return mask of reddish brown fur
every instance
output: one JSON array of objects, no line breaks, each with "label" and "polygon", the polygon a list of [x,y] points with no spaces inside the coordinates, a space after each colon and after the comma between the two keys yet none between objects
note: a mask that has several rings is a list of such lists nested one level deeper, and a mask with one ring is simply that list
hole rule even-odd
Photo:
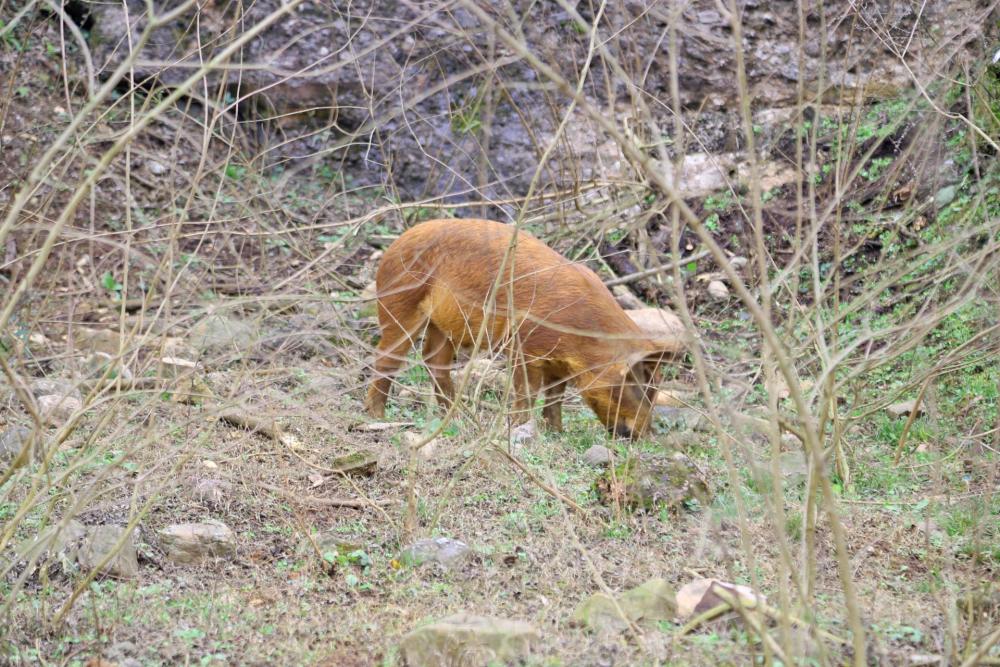
[{"label": "reddish brown fur", "polygon": [[[515,233],[512,226],[485,220],[434,220],[412,227],[386,250],[377,272],[378,315],[382,334],[375,359],[375,372],[365,405],[374,416],[383,417],[392,377],[397,372],[416,337],[424,333],[423,353],[439,400],[446,405],[454,395],[450,370],[457,347],[473,347],[485,322],[481,343],[483,349],[503,348],[514,362],[516,418],[526,419],[538,391],[545,390],[544,418],[551,428],[561,430],[561,400],[567,381],[578,386],[585,401],[613,433],[637,438],[649,428],[656,369],[668,351],[660,348],[629,318],[594,272],[565,258],[526,232],[517,232],[515,252],[506,255]],[[502,280],[496,283],[506,254]]]}]

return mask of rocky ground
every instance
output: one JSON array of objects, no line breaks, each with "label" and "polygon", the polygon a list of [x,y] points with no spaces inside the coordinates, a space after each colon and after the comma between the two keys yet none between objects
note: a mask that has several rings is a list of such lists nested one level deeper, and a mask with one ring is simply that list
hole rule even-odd
[{"label": "rocky ground", "polygon": [[[727,277],[689,227],[676,242],[685,260],[680,274],[710,384],[703,394],[692,354],[667,371],[655,435],[634,445],[610,439],[574,393],[569,396],[562,435],[513,426],[507,417],[509,375],[500,359],[470,359],[465,404],[455,420],[442,425],[425,370],[414,362],[400,377],[385,421],[371,421],[361,404],[376,332],[370,295],[375,264],[395,235],[418,219],[472,212],[513,213],[565,105],[520,59],[506,63],[493,94],[480,72],[400,111],[398,102],[481,63],[481,43],[510,58],[461,11],[422,16],[408,3],[373,4],[350,14],[308,4],[246,51],[252,61],[301,36],[269,69],[247,69],[247,85],[269,99],[234,105],[241,88],[210,72],[214,102],[194,92],[151,123],[88,192],[0,334],[0,520],[1,660],[14,664],[118,665],[217,664],[485,664],[490,659],[536,665],[689,664],[844,664],[853,656],[831,525],[822,513],[816,530],[815,589],[795,590],[808,529],[801,511],[810,473],[788,388],[764,382],[761,334]],[[758,140],[763,240],[775,266],[790,266],[801,241],[795,154],[799,137],[814,149],[809,202],[843,197],[836,224],[819,228],[815,265],[803,262],[777,293],[774,317],[813,407],[838,411],[841,448],[828,467],[873,664],[958,664],[986,645],[980,665],[1000,661],[987,642],[1000,621],[1000,507],[997,471],[997,299],[995,278],[996,154],[958,119],[917,104],[912,78],[941,74],[930,63],[981,64],[988,5],[924,3],[924,10],[873,3],[854,15],[832,8],[824,47],[816,18],[795,69],[786,55],[799,47],[792,6],[745,3],[753,134]],[[590,120],[574,114],[537,200],[523,203],[527,228],[599,272],[631,315],[674,336],[678,294],[668,279],[629,276],[670,259],[671,227],[662,202]],[[34,165],[121,57],[126,10],[138,17],[141,5],[69,5],[92,57],[93,85],[79,44],[51,12],[28,12],[3,38],[1,201],[5,213]],[[691,3],[684,13],[682,101],[691,132],[679,187],[742,281],[755,285],[748,160],[724,47],[729,28],[716,3]],[[148,82],[134,91],[124,85],[91,117],[5,239],[0,281],[7,295],[17,288],[74,189],[118,136],[162,95]],[[821,354],[810,336],[831,303],[812,304],[836,254],[844,341],[859,331],[880,331],[846,358],[836,396],[824,394]],[[200,35],[208,56],[234,24],[235,8],[209,4],[191,32],[165,26],[135,72],[176,86],[186,69],[161,63]],[[607,19],[620,29],[608,45],[638,80],[670,17],[625,3]],[[523,25],[528,41],[570,73],[585,57],[588,40],[568,13],[546,5]],[[976,116],[996,101],[996,71],[984,68],[981,98],[932,89],[950,114]],[[600,71],[586,94],[633,123],[636,104]],[[312,82],[281,80],[309,52],[347,65],[320,70]],[[797,104],[799,82],[814,82],[823,61],[836,91],[819,91],[808,111]],[[651,60],[644,85],[651,96],[670,97],[664,59]],[[893,40],[909,42],[926,69],[910,73],[894,64]],[[783,594],[813,601],[782,624]],[[386,48],[375,48],[400,21],[414,22]],[[785,421],[769,439],[771,401]],[[943,316],[924,328],[932,304]],[[845,165],[859,172],[844,188]]]}]

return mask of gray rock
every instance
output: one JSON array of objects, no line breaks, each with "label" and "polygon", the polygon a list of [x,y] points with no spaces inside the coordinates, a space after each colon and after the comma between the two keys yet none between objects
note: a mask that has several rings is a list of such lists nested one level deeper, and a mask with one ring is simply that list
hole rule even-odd
[{"label": "gray rock", "polygon": [[218,352],[240,350],[247,348],[253,343],[256,337],[255,328],[250,324],[239,319],[216,313],[212,313],[203,318],[191,328],[189,336],[190,344],[200,352]]},{"label": "gray rock", "polygon": [[408,565],[417,566],[433,562],[444,569],[450,569],[465,562],[472,554],[470,547],[463,542],[446,537],[420,539],[404,549],[401,553],[399,558],[401,562]]},{"label": "gray rock", "polygon": [[613,461],[613,455],[611,450],[604,446],[600,445],[592,445],[583,455],[583,459],[586,464],[593,466],[607,466]]},{"label": "gray rock", "polygon": [[81,370],[87,377],[94,378],[104,377],[106,373],[109,378],[121,377],[127,379],[134,377],[131,370],[112,355],[105,352],[98,351],[90,354],[84,359],[81,365]]},{"label": "gray rock", "polygon": [[26,444],[32,436],[32,430],[21,426],[13,426],[0,433],[0,463],[11,464],[18,468],[27,464],[30,458],[37,458],[41,449],[40,443],[35,442],[30,453],[26,451],[24,456],[20,456]]},{"label": "gray rock", "polygon": [[74,383],[66,380],[41,378],[33,381],[30,386],[31,393],[37,398],[44,396],[68,396],[82,403],[83,397],[80,391]]},{"label": "gray rock", "polygon": [[192,486],[192,495],[194,499],[213,507],[217,507],[223,504],[227,494],[232,491],[232,484],[226,480],[204,478],[196,480]]},{"label": "gray rock", "polygon": [[809,470],[809,465],[804,452],[801,449],[797,451],[790,451],[781,453],[779,457],[779,466],[781,470],[782,477],[789,486],[799,486],[805,483],[808,478]]},{"label": "gray rock", "polygon": [[146,166],[150,173],[155,176],[160,176],[166,173],[168,169],[166,166],[154,160],[150,160],[146,162]]},{"label": "gray rock", "polygon": [[611,470],[602,473],[595,481],[595,488],[603,503],[620,502],[632,508],[649,510],[658,507],[674,507],[693,500],[705,503],[710,502],[711,496],[706,480],[691,459],[682,453],[676,452],[668,456],[643,454],[631,457],[614,469],[614,476]]},{"label": "gray rock", "polygon": [[529,421],[512,428],[510,434],[510,445],[512,449],[528,444],[537,442],[538,438],[538,430],[533,420]]},{"label": "gray rock", "polygon": [[69,420],[71,416],[83,408],[82,402],[73,396],[65,395],[45,395],[37,398],[36,400],[42,421],[49,426],[59,426]]},{"label": "gray rock", "polygon": [[949,185],[938,190],[935,195],[935,204],[938,208],[942,208],[948,205],[955,199],[957,192],[957,185]]},{"label": "gray rock", "polygon": [[572,619],[574,623],[594,631],[620,632],[628,627],[628,623],[653,622],[673,619],[676,613],[676,592],[664,579],[654,578],[626,592],[616,601],[606,594],[597,593],[582,601],[575,610]]},{"label": "gray rock", "polygon": [[[125,529],[119,526],[109,525],[101,525],[89,528],[77,554],[77,559],[82,569],[88,571],[96,567],[112,552],[125,533]],[[100,568],[100,573],[122,579],[133,578],[138,575],[137,553],[132,534],[128,533],[121,548],[105,565]]]},{"label": "gray rock", "polygon": [[376,471],[378,464],[378,456],[373,450],[362,449],[350,454],[339,456],[332,459],[329,463],[329,469],[337,473],[348,475],[371,476]]},{"label": "gray rock", "polygon": [[676,408],[657,405],[654,409],[654,413],[670,430],[707,432],[712,429],[708,419],[700,412],[691,408]]},{"label": "gray rock", "polygon": [[69,572],[72,564],[76,562],[77,552],[81,542],[88,532],[87,527],[75,519],[71,519],[61,529],[58,524],[50,526],[42,530],[36,537],[25,540],[19,544],[15,550],[16,560],[28,562],[36,558],[36,565],[46,558],[55,558],[61,563],[63,571]]},{"label": "gray rock", "polygon": [[719,280],[711,280],[707,287],[707,293],[713,300],[720,301],[724,301],[728,300],[730,294],[729,289],[725,284],[725,283]]},{"label": "gray rock", "polygon": [[530,654],[532,644],[540,639],[539,631],[526,622],[458,613],[431,624],[415,629],[403,637],[400,646],[402,656],[409,667],[437,667],[441,665],[448,665],[468,667],[498,664],[507,664],[521,660]]},{"label": "gray rock", "polygon": [[236,540],[233,531],[223,523],[216,521],[208,521],[203,523],[176,524],[168,526],[158,531],[159,542],[168,559],[181,564],[197,563],[209,558],[232,556],[236,551]]},{"label": "gray rock", "polygon": [[[886,408],[886,413],[892,418],[908,417],[916,405],[916,400],[908,400],[891,405]],[[923,414],[922,406],[917,408],[917,416]]]}]

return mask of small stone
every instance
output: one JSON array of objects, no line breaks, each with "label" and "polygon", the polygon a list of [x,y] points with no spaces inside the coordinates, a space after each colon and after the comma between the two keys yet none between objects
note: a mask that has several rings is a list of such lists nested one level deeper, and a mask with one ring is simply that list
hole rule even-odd
[{"label": "small stone", "polygon": [[498,395],[502,392],[507,380],[507,375],[502,365],[489,357],[472,359],[461,369],[453,373],[455,382],[459,382],[467,371],[469,375],[465,391],[474,392],[491,391]]},{"label": "small stone", "polygon": [[472,554],[470,547],[463,542],[446,537],[438,537],[419,540],[407,547],[400,553],[399,560],[406,565],[417,566],[433,562],[444,569],[450,569],[466,561]]},{"label": "small stone", "polygon": [[540,639],[539,631],[526,622],[458,613],[431,624],[413,630],[403,637],[400,646],[402,656],[409,667],[437,667],[441,665],[455,665],[470,666],[518,663],[530,654],[532,644]]},{"label": "small stone", "polygon": [[739,601],[746,609],[753,609],[766,602],[766,597],[757,593],[752,589],[744,585],[738,585],[710,578],[703,578],[688,582],[677,591],[676,598],[676,615],[678,619],[686,619],[694,615],[713,608],[721,604],[728,598]]},{"label": "small stone", "polygon": [[510,443],[511,449],[515,449],[524,445],[536,442],[538,437],[538,432],[534,421],[528,421],[513,428],[510,433]]},{"label": "small stone", "polygon": [[198,370],[198,366],[197,362],[179,357],[165,356],[160,359],[160,367],[161,365],[160,377],[167,379],[176,379],[194,374]]},{"label": "small stone", "polygon": [[43,422],[50,426],[58,426],[69,420],[72,415],[81,410],[83,406],[81,401],[71,396],[46,395],[40,397],[36,400]]},{"label": "small stone", "polygon": [[[112,525],[100,525],[89,528],[77,555],[78,562],[83,570],[88,571],[98,566],[114,549],[125,533],[125,528]],[[138,574],[137,552],[133,541],[133,537],[130,532],[124,539],[123,547],[99,570],[103,574],[122,579],[135,578]]]},{"label": "small stone", "polygon": [[190,342],[197,350],[205,352],[229,352],[239,350],[244,350],[252,344],[256,337],[256,332],[253,326],[247,322],[213,312],[200,320],[191,328],[189,336]]},{"label": "small stone", "polygon": [[[910,415],[916,405],[916,400],[908,400],[891,405],[886,408],[886,412],[889,416],[894,418],[907,417]],[[917,416],[923,414],[922,406],[917,409]]]},{"label": "small stone", "polygon": [[654,408],[654,413],[670,430],[692,431],[707,432],[711,431],[711,425],[708,419],[699,411],[692,408],[683,407],[675,408],[657,405]]},{"label": "small stone", "polygon": [[787,432],[783,432],[780,437],[780,445],[782,450],[793,451],[802,449],[803,445],[802,441],[795,434]]},{"label": "small stone", "polygon": [[804,452],[800,449],[796,451],[790,451],[781,453],[779,457],[779,465],[782,476],[789,486],[799,486],[805,483],[808,477],[809,471],[809,465]]},{"label": "small stone", "polygon": [[375,471],[378,464],[378,457],[376,453],[370,450],[360,450],[347,455],[336,457],[331,460],[329,467],[333,472],[343,474],[351,474],[365,476],[371,476]]},{"label": "small stone", "polygon": [[949,185],[938,190],[935,195],[935,204],[939,209],[947,206],[955,199],[957,192],[957,187],[954,185]]},{"label": "small stone", "polygon": [[712,299],[718,301],[724,301],[729,299],[729,289],[722,281],[716,280],[709,281],[707,288],[707,292]]},{"label": "small stone", "polygon": [[160,544],[169,559],[175,562],[184,564],[197,563],[212,557],[232,556],[236,551],[236,540],[233,531],[223,523],[216,521],[209,521],[202,523],[175,524],[162,529],[158,533]]},{"label": "small stone", "polygon": [[81,393],[74,383],[65,380],[53,379],[36,379],[31,383],[30,388],[33,395],[37,398],[44,396],[68,396],[82,403],[83,397]]},{"label": "small stone", "polygon": [[25,456],[20,456],[26,444],[32,436],[32,430],[21,426],[13,426],[0,433],[0,462],[7,464],[13,464],[16,469],[28,463],[30,458],[37,458],[40,451],[40,443],[35,442],[31,452],[24,452]]},{"label": "small stone", "polygon": [[227,481],[219,479],[210,479],[206,478],[197,480],[193,485],[192,490],[192,495],[194,499],[214,507],[220,506],[223,502],[226,496],[232,489],[232,484]]},{"label": "small stone", "polygon": [[430,460],[435,458],[438,442],[437,438],[432,439],[428,442],[424,442],[426,439],[426,434],[413,431],[407,431],[401,434],[401,440],[408,451],[419,445],[421,445],[417,453],[423,460]]},{"label": "small stone", "polygon": [[675,408],[684,407],[687,401],[691,400],[691,395],[685,395],[678,392],[661,390],[657,392],[654,401],[654,405],[658,406]]},{"label": "small stone", "polygon": [[607,466],[613,461],[613,455],[611,450],[604,446],[600,445],[593,445],[583,454],[583,459],[586,464],[592,466]]}]

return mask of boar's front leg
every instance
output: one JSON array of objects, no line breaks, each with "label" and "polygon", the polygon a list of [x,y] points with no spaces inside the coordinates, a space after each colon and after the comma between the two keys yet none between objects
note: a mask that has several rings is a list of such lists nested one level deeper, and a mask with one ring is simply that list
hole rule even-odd
[{"label": "boar's front leg", "polygon": [[561,408],[566,385],[566,379],[554,379],[548,378],[545,390],[545,403],[543,409],[543,416],[549,430],[556,432],[562,432]]},{"label": "boar's front leg", "polygon": [[531,417],[534,401],[543,381],[543,373],[540,368],[529,363],[520,363],[515,366],[513,374],[513,380],[515,396],[512,418],[513,423],[518,424],[528,421]]}]

